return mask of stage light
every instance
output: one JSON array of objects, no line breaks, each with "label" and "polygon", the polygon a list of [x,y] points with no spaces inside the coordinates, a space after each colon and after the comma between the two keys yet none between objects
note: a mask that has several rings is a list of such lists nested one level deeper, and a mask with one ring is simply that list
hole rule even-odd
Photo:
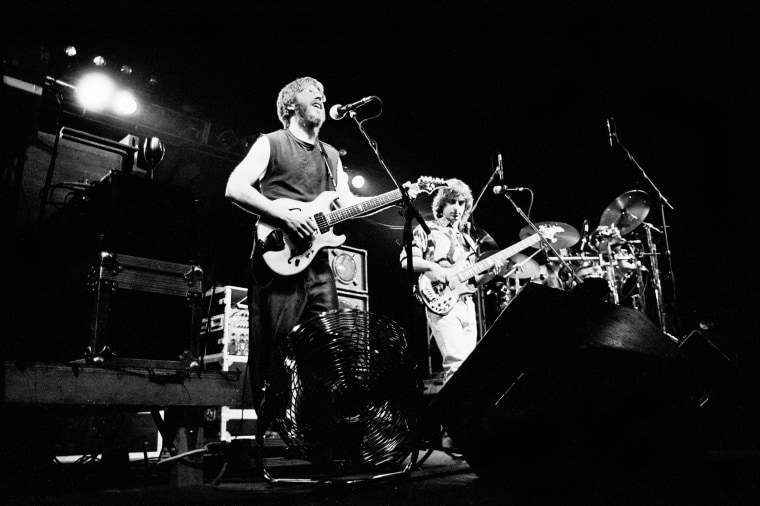
[{"label": "stage light", "polygon": [[68,46],[64,48],[64,52],[67,56],[72,57],[76,56],[77,55],[77,51],[75,47],[73,46]]},{"label": "stage light", "polygon": [[101,111],[108,107],[112,102],[114,94],[116,90],[116,86],[112,79],[104,74],[100,73],[90,73],[82,77],[77,85],[76,97],[81,106],[92,111]]},{"label": "stage light", "polygon": [[354,188],[359,189],[363,187],[364,187],[365,183],[366,183],[365,178],[361,175],[356,175],[351,178],[351,184]]},{"label": "stage light", "polygon": [[93,63],[97,66],[101,67],[106,65],[106,61],[104,57],[102,56],[95,56],[93,59]]},{"label": "stage light", "polygon": [[125,75],[131,75],[133,72],[133,70],[131,66],[127,65],[122,65],[120,69],[120,72]]},{"label": "stage light", "polygon": [[114,96],[112,106],[113,111],[121,115],[132,115],[137,109],[137,101],[133,94],[128,90],[118,90]]}]

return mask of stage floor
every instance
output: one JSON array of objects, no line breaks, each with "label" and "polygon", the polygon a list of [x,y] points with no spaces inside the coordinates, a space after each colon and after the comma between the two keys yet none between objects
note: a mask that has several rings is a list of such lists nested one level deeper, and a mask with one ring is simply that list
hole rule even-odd
[{"label": "stage floor", "polygon": [[[506,486],[507,480],[488,480],[478,477],[466,462],[451,454],[436,450],[416,469],[404,476],[380,481],[361,481],[351,485],[331,483],[325,484],[273,484],[254,477],[253,473],[231,473],[214,486],[209,483],[197,486],[177,487],[161,483],[139,482],[139,463],[132,471],[133,477],[104,477],[104,470],[97,470],[94,463],[88,471],[81,469],[76,473],[81,482],[74,480],[56,485],[31,479],[28,487],[16,487],[4,489],[5,504],[17,505],[40,504],[106,504],[110,506],[140,504],[218,504],[231,505],[256,504],[279,505],[305,504],[336,505],[389,505],[393,504],[440,505],[484,504],[537,505],[572,504],[597,505],[671,505],[756,504],[760,496],[760,453],[711,454],[705,458],[668,469],[656,467],[623,471],[610,470],[605,474],[574,481],[537,476],[525,484]],[[272,467],[288,466],[288,461],[282,461]]]}]

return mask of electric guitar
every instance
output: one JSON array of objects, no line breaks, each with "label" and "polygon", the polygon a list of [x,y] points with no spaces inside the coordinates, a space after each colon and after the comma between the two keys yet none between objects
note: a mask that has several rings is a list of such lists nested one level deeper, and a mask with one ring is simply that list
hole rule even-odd
[{"label": "electric guitar", "polygon": [[469,263],[471,255],[463,257],[451,266],[446,268],[445,281],[432,279],[429,272],[422,273],[418,280],[418,297],[421,301],[430,311],[439,315],[445,315],[451,311],[461,295],[472,293],[476,291],[475,285],[467,281],[472,278],[492,268],[498,263],[506,262],[512,256],[531,246],[540,242],[542,236],[552,242],[556,234],[565,230],[561,227],[554,225],[538,229],[540,233],[534,234],[476,263]]},{"label": "electric guitar", "polygon": [[[345,242],[345,235],[333,234],[332,227],[346,220],[390,206],[402,201],[401,191],[397,189],[353,205],[332,210],[333,205],[340,195],[335,191],[326,191],[310,202],[302,202],[289,199],[277,199],[276,202],[284,202],[292,210],[299,210],[312,216],[319,230],[311,236],[303,239],[290,235],[270,222],[262,218],[257,222],[257,236],[263,243],[263,258],[266,264],[273,272],[285,276],[294,275],[306,269],[321,249],[340,246]],[[411,186],[422,192],[429,193],[447,185],[445,179],[422,176]]]}]

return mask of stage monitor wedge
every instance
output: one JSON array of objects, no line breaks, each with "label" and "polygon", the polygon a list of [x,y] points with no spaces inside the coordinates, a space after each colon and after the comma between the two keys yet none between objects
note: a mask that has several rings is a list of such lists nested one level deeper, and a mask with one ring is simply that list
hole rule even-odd
[{"label": "stage monitor wedge", "polygon": [[570,478],[582,469],[601,469],[611,466],[637,466],[662,453],[667,443],[675,445],[681,423],[696,406],[699,393],[694,391],[690,363],[675,343],[639,311],[610,304],[592,302],[571,293],[530,283],[503,311],[456,374],[445,384],[431,405],[434,414],[475,472],[482,477],[540,484],[549,478]]}]

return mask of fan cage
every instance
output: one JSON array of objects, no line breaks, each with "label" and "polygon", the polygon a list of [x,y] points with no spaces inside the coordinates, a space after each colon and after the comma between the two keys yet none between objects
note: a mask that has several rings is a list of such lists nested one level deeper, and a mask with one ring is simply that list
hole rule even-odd
[{"label": "fan cage", "polygon": [[319,464],[335,464],[353,466],[378,465],[403,459],[411,450],[411,438],[416,420],[420,394],[415,387],[414,372],[407,342],[403,330],[391,319],[357,309],[338,309],[315,316],[293,329],[280,347],[289,379],[288,406],[283,415],[274,419],[285,443],[305,460]]}]

